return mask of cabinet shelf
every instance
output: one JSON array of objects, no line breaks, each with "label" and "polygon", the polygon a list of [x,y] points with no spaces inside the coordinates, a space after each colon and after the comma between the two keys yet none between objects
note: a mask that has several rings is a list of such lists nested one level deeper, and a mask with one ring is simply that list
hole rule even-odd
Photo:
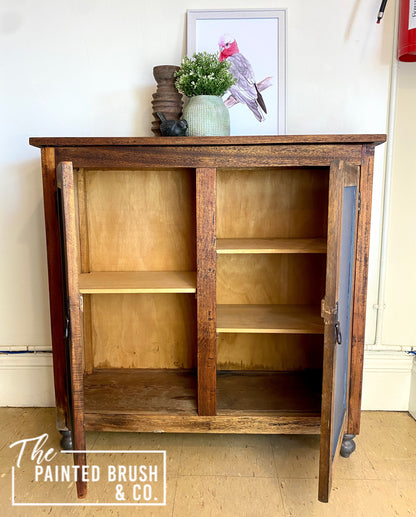
[{"label": "cabinet shelf", "polygon": [[85,294],[126,293],[196,293],[196,272],[158,272],[140,271],[138,272],[100,272],[84,273],[79,275],[79,285],[80,293]]},{"label": "cabinet shelf", "polygon": [[217,333],[256,333],[309,334],[323,334],[324,330],[324,326],[323,321],[320,315],[320,307],[313,305],[274,305],[270,304],[262,305],[217,305]]},{"label": "cabinet shelf", "polygon": [[197,415],[196,386],[196,374],[192,371],[187,370],[125,369],[100,369],[89,375],[84,375],[84,397],[85,413],[101,413],[110,414],[129,413],[146,414],[150,413],[167,414],[184,414]]},{"label": "cabinet shelf", "polygon": [[286,239],[282,238],[274,239],[246,239],[227,238],[225,239],[217,239],[217,254],[250,254],[283,253],[326,253],[326,239],[322,238],[306,239]]}]

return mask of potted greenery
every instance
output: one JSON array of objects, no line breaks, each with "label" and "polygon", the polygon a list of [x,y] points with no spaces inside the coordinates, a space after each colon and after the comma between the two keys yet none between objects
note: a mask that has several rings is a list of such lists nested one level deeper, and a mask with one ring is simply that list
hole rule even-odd
[{"label": "potted greenery", "polygon": [[183,118],[188,121],[188,136],[218,136],[229,135],[230,131],[229,113],[223,102],[222,97],[231,86],[236,83],[229,70],[231,65],[227,60],[220,62],[217,55],[204,52],[199,52],[190,57],[183,57],[179,70],[175,74],[176,79],[175,85],[179,92],[188,97],[189,101],[183,111]]}]

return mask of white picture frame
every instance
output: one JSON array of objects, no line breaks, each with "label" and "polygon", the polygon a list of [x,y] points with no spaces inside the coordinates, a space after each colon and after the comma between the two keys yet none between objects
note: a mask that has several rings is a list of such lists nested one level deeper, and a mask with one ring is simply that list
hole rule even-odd
[{"label": "white picture frame", "polygon": [[[206,51],[210,53],[219,53],[219,39],[225,34],[229,34],[237,42],[239,51],[250,63],[254,72],[256,83],[260,85],[259,89],[265,87],[261,91],[266,107],[267,113],[263,113],[265,120],[259,121],[247,105],[237,102],[229,108],[230,116],[230,135],[271,135],[286,134],[286,58],[287,54],[286,45],[287,38],[286,29],[287,9],[250,9],[246,10],[187,10],[187,54],[190,58],[195,52]],[[224,97],[225,104],[229,106],[235,101],[228,92]]]}]

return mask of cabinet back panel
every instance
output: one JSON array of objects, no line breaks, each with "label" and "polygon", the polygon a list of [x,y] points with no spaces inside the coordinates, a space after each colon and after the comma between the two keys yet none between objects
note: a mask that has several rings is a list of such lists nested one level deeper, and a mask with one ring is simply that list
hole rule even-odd
[{"label": "cabinet back panel", "polygon": [[251,254],[247,255],[217,255],[217,304],[319,304],[325,293],[325,276],[326,254],[263,254],[265,255]]},{"label": "cabinet back panel", "polygon": [[153,368],[157,369],[168,368],[194,368],[196,364],[196,307],[194,294],[99,294],[90,296],[91,304],[91,329],[93,368]]},{"label": "cabinet back panel", "polygon": [[217,173],[217,238],[313,238],[326,236],[329,173],[327,168],[275,169],[258,170],[238,169],[219,169]]},{"label": "cabinet back panel", "polygon": [[219,334],[217,340],[217,370],[264,370],[287,371],[322,368],[323,340],[323,335],[292,335],[270,334]]},{"label": "cabinet back panel", "polygon": [[88,265],[90,271],[164,271],[190,271],[196,269],[195,191],[195,180],[193,171],[187,169],[159,170],[85,170],[84,193],[87,202],[80,202],[80,209],[85,208],[88,233],[81,241],[88,244],[88,259],[82,263]]}]

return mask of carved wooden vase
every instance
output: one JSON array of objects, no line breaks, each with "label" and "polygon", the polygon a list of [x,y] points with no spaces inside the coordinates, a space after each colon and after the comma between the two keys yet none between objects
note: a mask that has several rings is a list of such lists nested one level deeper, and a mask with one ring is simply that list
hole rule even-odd
[{"label": "carved wooden vase", "polygon": [[154,120],[152,122],[152,131],[156,136],[160,136],[160,120],[156,113],[162,111],[168,120],[178,120],[181,118],[183,105],[182,96],[177,90],[175,86],[175,79],[174,74],[179,68],[179,66],[171,65],[160,65],[153,68],[153,74],[157,84],[157,91],[152,95],[153,99],[152,103]]}]

